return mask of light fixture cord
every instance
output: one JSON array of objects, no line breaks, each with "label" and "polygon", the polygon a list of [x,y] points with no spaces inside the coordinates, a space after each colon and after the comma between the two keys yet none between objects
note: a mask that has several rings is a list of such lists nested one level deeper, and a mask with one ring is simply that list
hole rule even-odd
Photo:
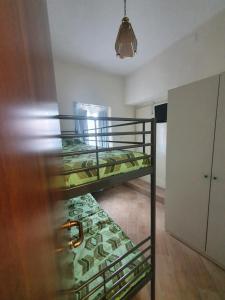
[{"label": "light fixture cord", "polygon": [[127,13],[126,6],[126,0],[124,0],[124,16],[125,18]]}]

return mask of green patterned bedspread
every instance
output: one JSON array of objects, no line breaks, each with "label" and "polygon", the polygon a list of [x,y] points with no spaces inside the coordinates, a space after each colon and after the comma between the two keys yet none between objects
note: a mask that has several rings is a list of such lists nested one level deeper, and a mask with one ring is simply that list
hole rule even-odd
[{"label": "green patterned bedspread", "polygon": [[[70,255],[66,254],[61,270],[63,277],[62,283],[63,289],[78,288],[93,276],[133,248],[134,244],[121,229],[101,208],[91,194],[89,194],[71,199],[66,202],[65,209],[69,219],[75,219],[82,222],[84,231],[84,241],[81,246],[70,251]],[[120,299],[137,283],[146,276],[146,271],[143,273],[143,269],[148,264],[144,263],[135,270],[125,279],[120,283],[119,287],[113,288],[108,295],[106,299],[110,299],[118,290],[140,272],[140,274],[135,281],[115,299]],[[77,293],[69,295],[69,300],[81,300],[94,288],[103,282],[103,278],[99,277]],[[142,255],[109,281],[106,285],[106,288],[109,289],[124,275],[139,265],[145,257]],[[105,273],[107,278],[122,266],[140,253],[139,250],[136,250]],[[90,300],[99,300],[104,294],[104,288],[100,287],[93,295],[88,298]],[[71,229],[71,237],[76,237],[77,233],[76,229]]]},{"label": "green patterned bedspread", "polygon": [[[147,156],[146,158],[130,162],[125,163],[115,164],[111,166],[105,167],[100,168],[99,173],[100,179],[117,174],[130,172],[150,165],[150,160]],[[96,166],[96,153],[91,153],[89,154],[83,154],[75,156],[70,157],[64,157],[63,160],[64,170],[68,171],[72,169],[76,169],[94,166]],[[99,164],[113,163],[132,158],[142,157],[144,154],[140,152],[135,151],[121,150],[111,150],[113,151],[101,152],[99,154]],[[97,180],[97,169],[90,170],[74,173],[68,175],[64,175],[64,182],[66,187],[72,187],[87,183],[89,183]],[[73,145],[69,144],[63,146],[63,152],[89,150],[94,148],[82,143],[76,144],[75,142]]]}]

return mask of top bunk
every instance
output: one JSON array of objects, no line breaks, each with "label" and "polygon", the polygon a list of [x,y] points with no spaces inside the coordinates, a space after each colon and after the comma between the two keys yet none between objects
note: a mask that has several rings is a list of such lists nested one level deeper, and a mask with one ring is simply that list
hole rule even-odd
[{"label": "top bunk", "polygon": [[112,186],[140,177],[151,174],[154,175],[155,165],[155,120],[151,119],[103,117],[64,115],[58,115],[51,118],[60,119],[61,130],[61,134],[52,136],[61,140],[62,147],[60,151],[54,154],[62,159],[62,166],[58,171],[57,177],[60,177],[62,189],[63,198],[69,198],[97,191]]}]

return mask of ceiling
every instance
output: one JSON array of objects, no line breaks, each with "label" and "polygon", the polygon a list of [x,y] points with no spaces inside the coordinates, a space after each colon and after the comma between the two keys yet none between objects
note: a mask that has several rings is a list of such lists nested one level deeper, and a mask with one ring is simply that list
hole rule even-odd
[{"label": "ceiling", "polygon": [[131,21],[134,30],[138,40],[138,52],[135,58],[123,60],[116,57],[114,47],[116,37],[123,13],[123,0],[47,0],[48,6],[53,52],[55,57],[69,63],[77,63],[91,66],[120,75],[127,75],[155,57],[175,42],[194,30],[221,10],[225,8],[225,0],[127,0],[127,14]]}]

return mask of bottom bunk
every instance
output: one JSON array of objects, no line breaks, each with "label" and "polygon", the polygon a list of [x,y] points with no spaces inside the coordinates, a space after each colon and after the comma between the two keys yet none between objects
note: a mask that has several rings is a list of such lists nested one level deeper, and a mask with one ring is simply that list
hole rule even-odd
[{"label": "bottom bunk", "polygon": [[[150,236],[139,244],[135,246],[123,231],[108,215],[99,205],[90,193],[88,195],[73,198],[65,202],[65,211],[68,219],[82,222],[84,237],[83,243],[77,248],[72,249],[63,255],[60,266],[62,277],[62,289],[60,293],[64,295],[66,299],[82,300],[119,299],[129,299],[142,288],[145,284],[151,280],[151,241]],[[73,239],[79,234],[75,227],[70,230],[71,239]]]}]

